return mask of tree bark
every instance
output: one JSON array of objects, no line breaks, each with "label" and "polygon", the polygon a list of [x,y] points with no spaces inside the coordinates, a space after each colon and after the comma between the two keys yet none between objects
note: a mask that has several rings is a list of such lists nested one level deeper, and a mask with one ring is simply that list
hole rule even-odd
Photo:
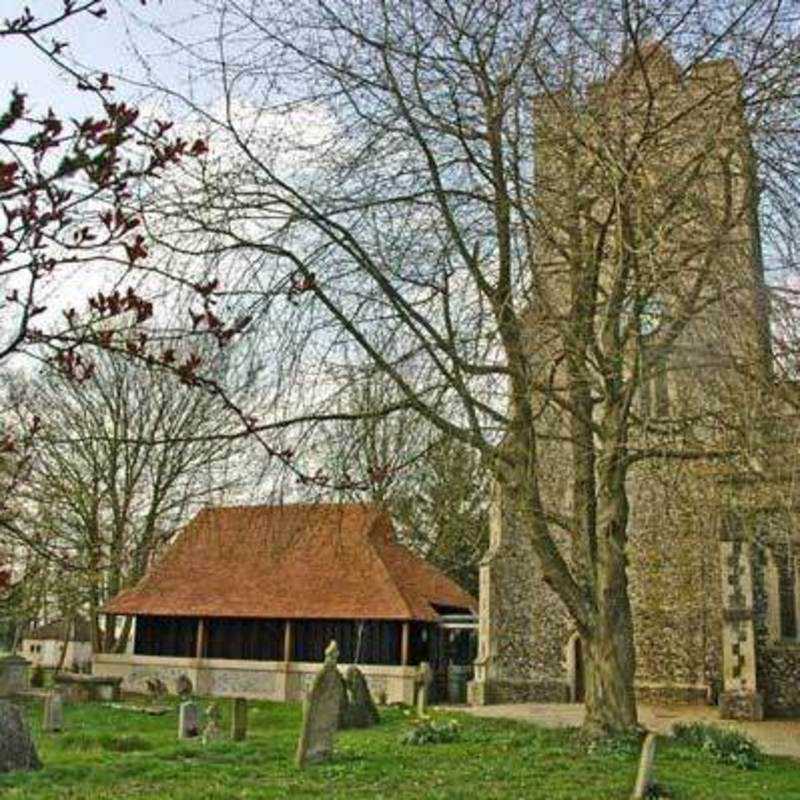
[{"label": "tree bark", "polygon": [[[637,727],[638,721],[634,689],[635,661],[631,615],[627,592],[619,592],[620,574],[616,574],[608,580],[601,569],[600,583],[605,585],[608,595],[598,608],[596,624],[583,641],[585,677],[585,714],[584,729],[592,735],[612,735],[629,731]],[[624,582],[624,570],[620,576]]]},{"label": "tree bark", "polygon": [[625,547],[627,538],[628,504],[623,471],[619,469],[619,459],[613,458],[609,470],[601,470],[598,510],[598,541],[593,621],[585,633],[584,647],[586,688],[585,703],[586,712],[584,727],[592,735],[608,735],[629,731],[637,727],[637,713],[634,689],[635,669],[635,652],[632,615],[628,586]]}]

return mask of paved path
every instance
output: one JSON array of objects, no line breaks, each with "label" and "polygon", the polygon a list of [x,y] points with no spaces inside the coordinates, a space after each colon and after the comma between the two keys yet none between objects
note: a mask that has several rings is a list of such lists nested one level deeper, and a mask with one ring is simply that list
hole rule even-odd
[{"label": "paved path", "polygon": [[[675,722],[702,721],[740,729],[752,736],[766,753],[800,759],[800,719],[776,719],[759,722],[747,722],[720,720],[717,708],[709,706],[643,706],[639,705],[640,724],[659,733],[667,733]],[[515,719],[548,727],[577,727],[583,723],[584,706],[576,704],[514,704],[477,707],[463,707],[459,709],[478,716]]]}]

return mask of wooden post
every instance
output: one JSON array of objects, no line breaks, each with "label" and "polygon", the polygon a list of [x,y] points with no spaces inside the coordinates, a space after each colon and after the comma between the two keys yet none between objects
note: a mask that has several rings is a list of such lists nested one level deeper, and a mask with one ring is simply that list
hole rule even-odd
[{"label": "wooden post", "polygon": [[196,658],[199,660],[204,657],[206,648],[206,631],[207,629],[204,618],[200,618],[198,621],[197,635],[196,650]]},{"label": "wooden post", "polygon": [[410,624],[407,620],[402,625],[401,654],[401,666],[408,666],[409,656],[410,625]]},{"label": "wooden post", "polygon": [[293,632],[291,620],[286,619],[284,625],[284,638],[283,649],[284,663],[288,664],[291,660],[293,644]]}]

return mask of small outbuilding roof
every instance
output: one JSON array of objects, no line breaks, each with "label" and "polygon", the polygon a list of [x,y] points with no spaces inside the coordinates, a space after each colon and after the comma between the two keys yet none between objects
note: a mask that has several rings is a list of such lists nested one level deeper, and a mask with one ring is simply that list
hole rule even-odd
[{"label": "small outbuilding roof", "polygon": [[396,542],[390,516],[371,505],[357,504],[325,505],[296,505],[223,507],[203,510],[181,531],[173,545],[137,586],[118,595],[104,609],[108,614],[303,619],[387,619],[432,621],[438,618],[440,607],[478,611],[475,599],[437,569]]},{"label": "small outbuilding roof", "polygon": [[[43,624],[31,630],[24,638],[28,640],[35,640],[39,641],[44,640],[64,640],[65,626],[71,621],[63,619],[59,619]],[[91,631],[89,621],[82,617],[78,617],[72,620],[73,626],[70,632],[69,641],[86,642],[91,642]]]}]

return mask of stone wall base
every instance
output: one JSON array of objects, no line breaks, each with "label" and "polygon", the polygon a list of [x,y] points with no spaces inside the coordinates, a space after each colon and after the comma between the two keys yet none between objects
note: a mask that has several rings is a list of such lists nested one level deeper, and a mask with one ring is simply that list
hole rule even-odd
[{"label": "stone wall base", "polygon": [[752,720],[764,720],[764,707],[762,695],[757,692],[726,691],[720,695],[719,704],[720,718],[725,719]]},{"label": "stone wall base", "polygon": [[[121,679],[124,692],[145,693],[147,679],[157,677],[166,683],[171,692],[177,680],[183,674],[191,680],[198,696],[239,697],[280,701],[301,701],[322,666],[318,663],[296,662],[266,662],[226,659],[198,659],[120,654],[96,654],[93,665],[95,676],[113,676]],[[412,666],[378,665],[359,665],[374,697],[384,696],[388,703],[413,704],[417,668]],[[343,673],[349,665],[339,664]]]},{"label": "stone wall base", "polygon": [[682,704],[695,705],[706,705],[710,704],[709,698],[710,694],[708,687],[703,686],[669,685],[644,685],[635,685],[635,695],[638,703],[650,705],[678,705]]},{"label": "stone wall base", "polygon": [[472,681],[467,684],[467,704],[476,706],[485,705],[506,704],[527,702],[532,703],[569,703],[569,690],[566,682],[549,679],[526,681],[498,680],[493,679],[485,681]]}]

